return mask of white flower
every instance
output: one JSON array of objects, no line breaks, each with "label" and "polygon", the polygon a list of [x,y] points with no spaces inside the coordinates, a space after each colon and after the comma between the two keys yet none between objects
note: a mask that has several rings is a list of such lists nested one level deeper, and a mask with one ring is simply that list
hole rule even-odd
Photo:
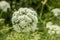
[{"label": "white flower", "polygon": [[56,9],[52,9],[51,13],[52,11],[55,17],[56,16],[60,15],[60,9],[59,8],[54,8]]},{"label": "white flower", "polygon": [[37,17],[33,15],[30,13],[28,13],[27,16],[31,18],[33,21],[33,22],[38,23],[38,21]]},{"label": "white flower", "polygon": [[22,21],[18,24],[23,27],[27,25],[28,23],[24,21]]},{"label": "white flower", "polygon": [[[12,16],[12,24],[14,25],[18,24],[19,27],[21,32],[26,32],[35,31],[37,29],[37,25],[38,21],[37,14],[34,10],[27,8],[19,8],[18,11],[14,12]],[[17,26],[16,27],[17,29]]]},{"label": "white flower", "polygon": [[51,36],[51,34],[55,34],[55,31],[49,30],[48,31],[48,32]]},{"label": "white flower", "polygon": [[48,33],[51,34],[56,34],[54,33],[59,34],[60,34],[60,26],[56,25],[55,26],[52,22],[48,22],[46,25],[46,28],[49,28]]},{"label": "white flower", "polygon": [[7,9],[10,8],[10,4],[8,2],[4,1],[0,1],[0,9],[5,12],[7,12]]},{"label": "white flower", "polygon": [[31,30],[31,28],[27,26],[27,27],[24,28],[23,32],[30,32]]},{"label": "white flower", "polygon": [[31,29],[34,33],[34,31],[39,29],[36,27],[37,25],[36,26],[34,22],[32,27],[31,25]]},{"label": "white flower", "polygon": [[46,28],[50,28],[52,26],[52,22],[49,22],[46,24]]},{"label": "white flower", "polygon": [[26,22],[32,22],[32,20],[33,19],[29,18],[26,14],[24,18]]},{"label": "white flower", "polygon": [[[13,25],[14,30],[18,32],[21,32],[19,27],[17,23],[16,25]],[[16,29],[16,27],[17,27],[17,28]]]}]

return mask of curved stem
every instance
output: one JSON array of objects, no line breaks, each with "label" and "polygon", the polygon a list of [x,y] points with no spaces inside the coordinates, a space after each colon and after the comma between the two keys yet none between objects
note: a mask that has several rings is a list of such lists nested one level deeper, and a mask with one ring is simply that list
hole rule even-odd
[{"label": "curved stem", "polygon": [[47,0],[43,0],[45,1],[42,1],[42,8],[41,9],[39,18],[42,23],[43,21],[42,20],[42,16],[44,7],[47,2]]},{"label": "curved stem", "polygon": [[40,16],[40,20],[41,22],[43,12],[44,6],[43,4],[41,9]]}]

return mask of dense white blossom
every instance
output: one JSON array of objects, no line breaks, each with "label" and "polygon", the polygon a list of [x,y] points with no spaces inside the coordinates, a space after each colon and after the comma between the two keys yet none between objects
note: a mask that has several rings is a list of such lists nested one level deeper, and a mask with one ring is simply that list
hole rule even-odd
[{"label": "dense white blossom", "polygon": [[8,2],[4,1],[0,1],[0,9],[5,12],[7,12],[7,9],[10,8],[10,4]]},{"label": "dense white blossom", "polygon": [[60,14],[60,9],[58,8],[54,8],[56,9],[52,9],[52,11],[54,15],[55,16],[59,16]]},{"label": "dense white blossom", "polygon": [[14,30],[18,32],[28,32],[33,31],[34,32],[37,28],[38,30],[37,25],[38,21],[37,14],[34,10],[27,8],[19,8],[18,11],[14,12],[12,16],[12,22]]},{"label": "dense white blossom", "polygon": [[59,34],[60,34],[60,26],[56,25],[55,26],[52,22],[49,22],[46,24],[46,28],[50,29],[48,31],[49,34],[56,34],[54,33]]}]

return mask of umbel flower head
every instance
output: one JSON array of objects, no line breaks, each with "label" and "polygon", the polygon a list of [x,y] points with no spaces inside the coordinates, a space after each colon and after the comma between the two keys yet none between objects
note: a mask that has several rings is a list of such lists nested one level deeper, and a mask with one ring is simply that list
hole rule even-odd
[{"label": "umbel flower head", "polygon": [[33,32],[37,29],[39,29],[35,26],[37,26],[38,20],[36,11],[32,10],[34,9],[24,8],[20,8],[19,10],[13,13],[12,18],[12,22],[14,30],[18,32],[28,32],[32,31]]},{"label": "umbel flower head", "polygon": [[5,12],[7,12],[7,9],[10,8],[10,4],[8,2],[4,1],[0,1],[0,9]]},{"label": "umbel flower head", "polygon": [[56,9],[52,9],[51,13],[52,11],[55,17],[56,15],[56,17],[60,15],[60,9],[59,8],[54,8]]},{"label": "umbel flower head", "polygon": [[51,22],[49,22],[46,24],[46,28],[50,29],[48,31],[49,34],[60,34],[60,26],[56,25]]}]

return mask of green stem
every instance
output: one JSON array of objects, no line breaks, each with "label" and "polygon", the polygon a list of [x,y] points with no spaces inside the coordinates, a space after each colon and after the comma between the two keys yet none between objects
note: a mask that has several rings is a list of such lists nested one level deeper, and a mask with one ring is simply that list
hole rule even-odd
[{"label": "green stem", "polygon": [[43,22],[42,19],[43,11],[45,4],[46,6],[47,0],[43,0],[45,1],[42,3],[42,8],[41,9],[39,18],[41,22]]},{"label": "green stem", "polygon": [[43,12],[44,6],[43,4],[41,9],[40,16],[40,20],[41,22]]}]

